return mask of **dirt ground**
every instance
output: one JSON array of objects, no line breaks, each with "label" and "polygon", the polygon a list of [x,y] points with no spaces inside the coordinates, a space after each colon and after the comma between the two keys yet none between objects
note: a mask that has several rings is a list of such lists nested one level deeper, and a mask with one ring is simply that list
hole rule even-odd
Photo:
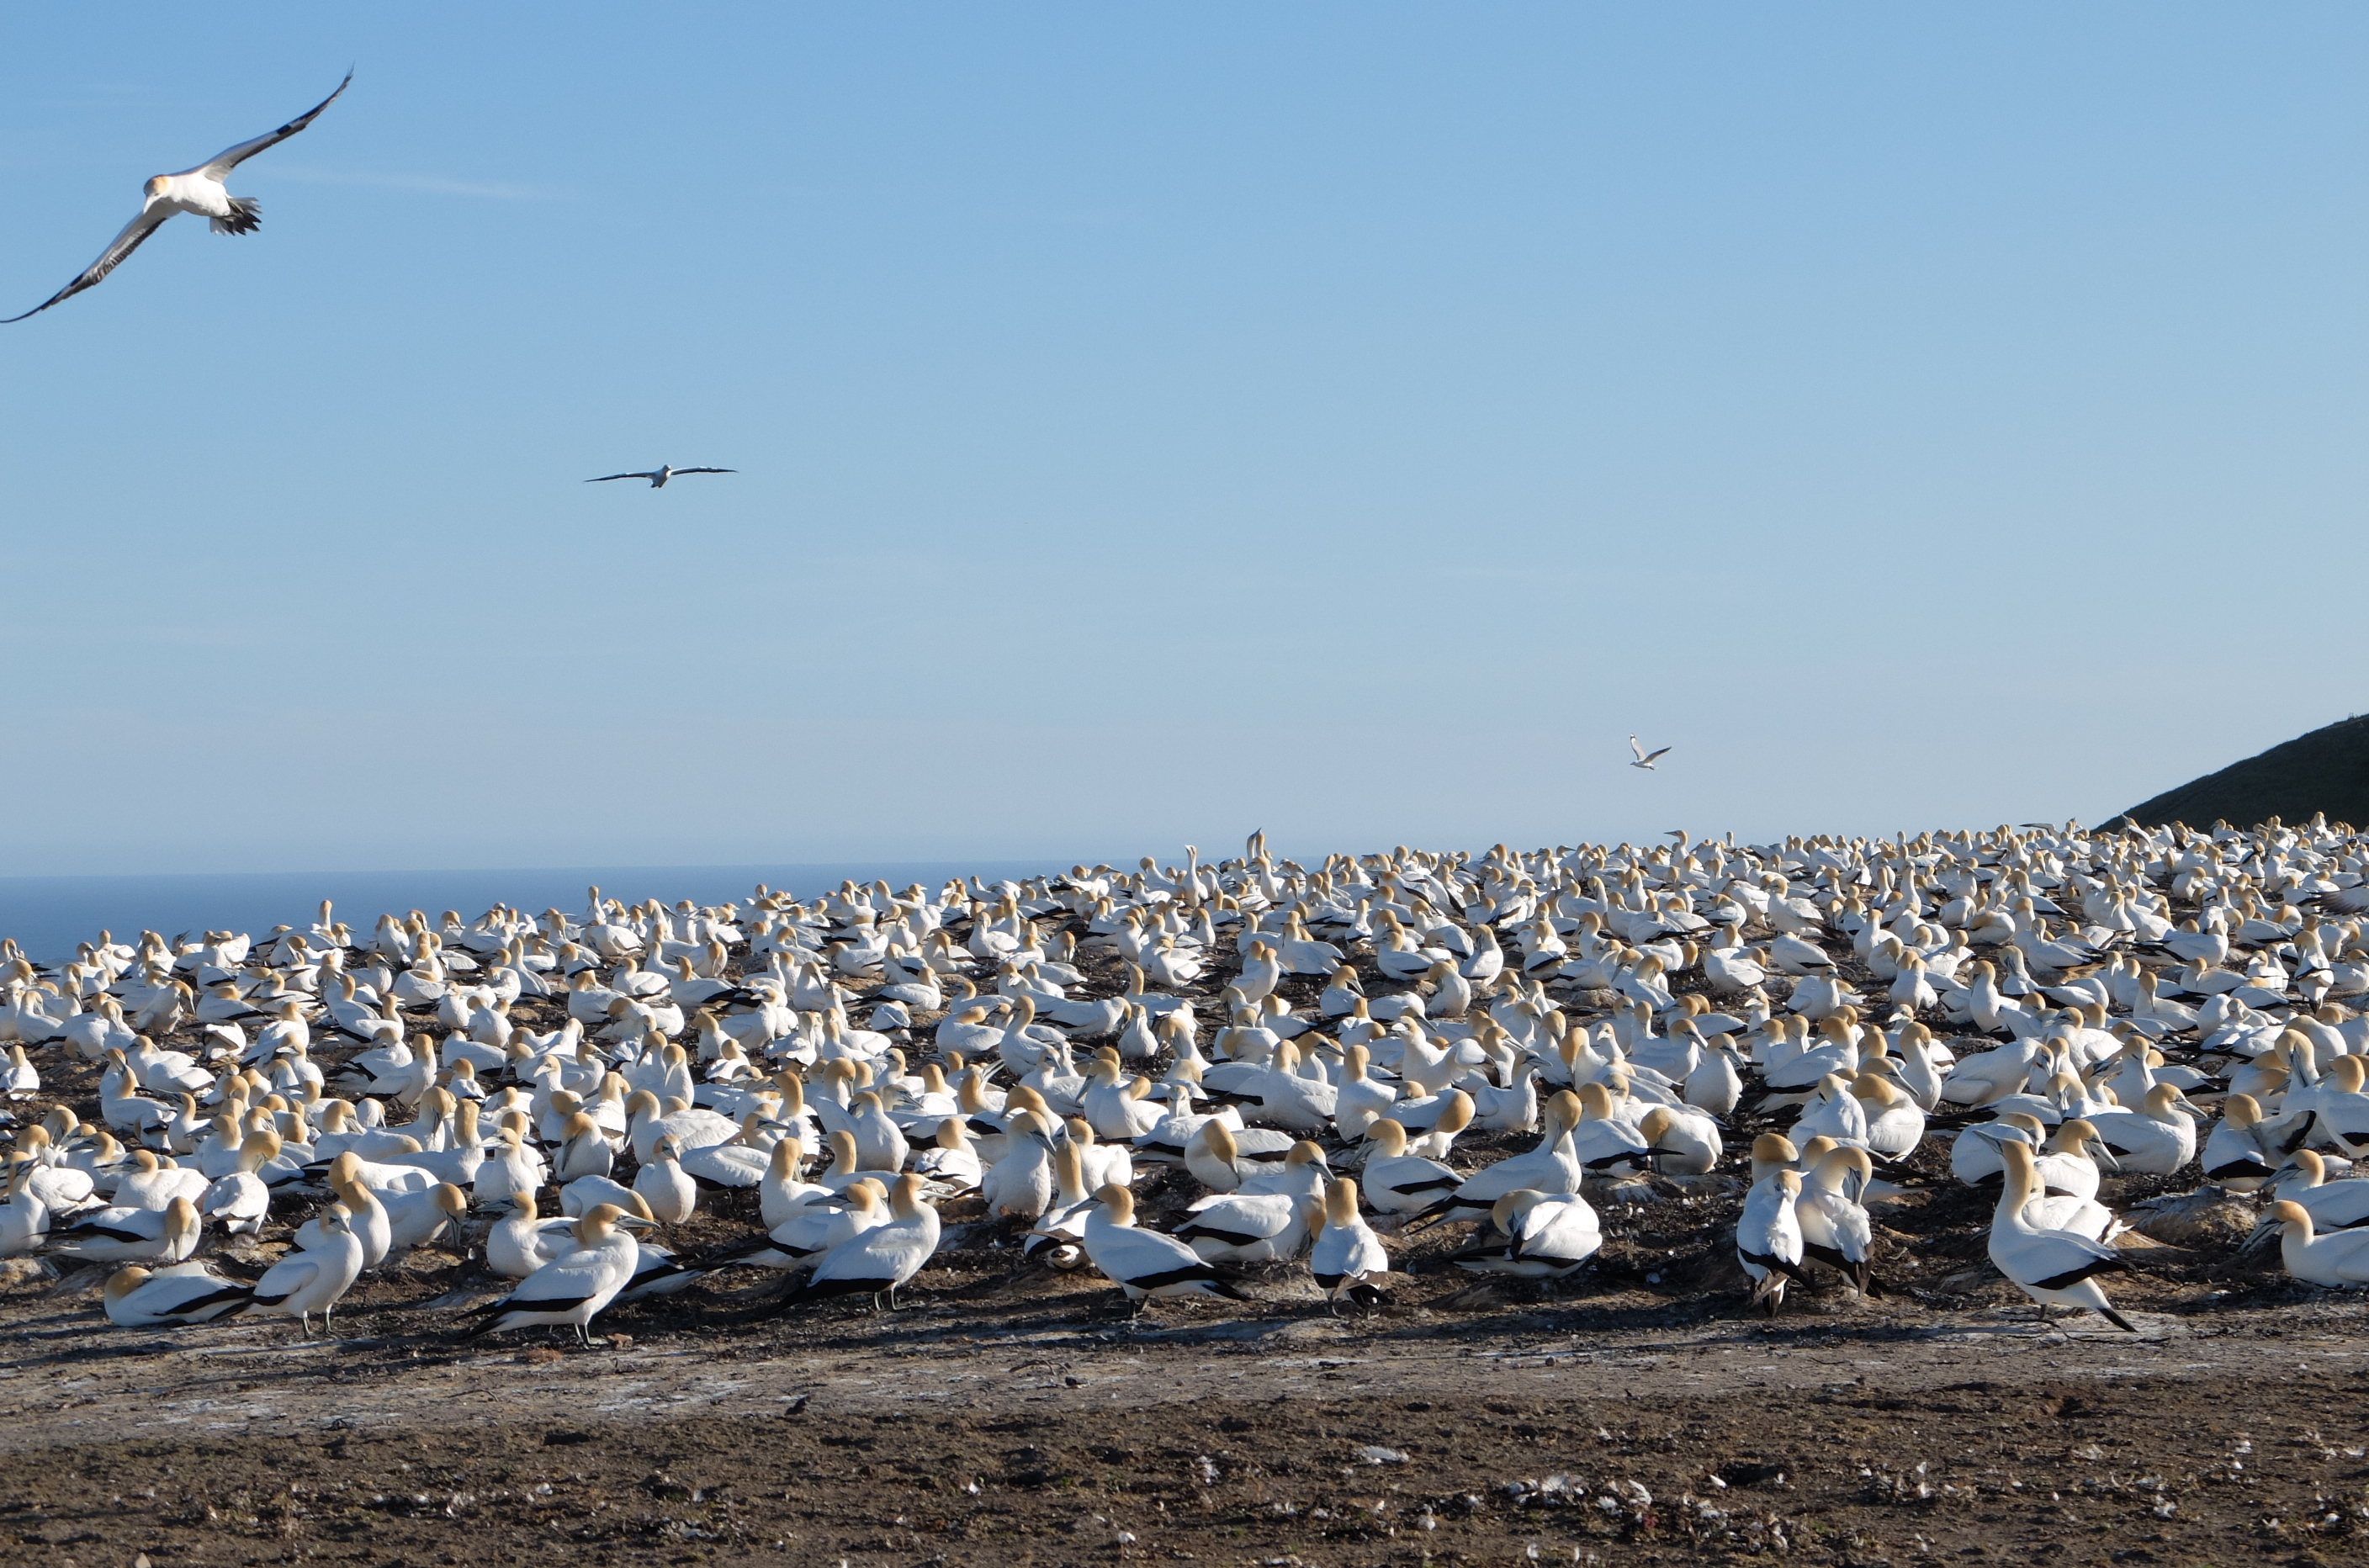
[{"label": "dirt ground", "polygon": [[18,1319],[18,1356],[0,1376],[0,1561],[95,1564],[587,1562],[1371,1564],[1679,1562],[1746,1554],[1818,1562],[2354,1562],[2369,1558],[2369,1313],[2335,1296],[2203,1316],[2138,1312],[2139,1336],[2079,1323],[2042,1331],[2024,1308],[1939,1313],[1882,1303],[1780,1319],[1612,1323],[1588,1306],[1551,1299],[1335,1318],[1298,1302],[1242,1318],[1180,1307],[1134,1321],[1079,1292],[1069,1310],[990,1331],[943,1300],[877,1317],[858,1306],[748,1322],[641,1323],[588,1352],[540,1335],[507,1345],[348,1324],[348,1339],[307,1343],[280,1324],[235,1323],[156,1334],[96,1329],[70,1289]]}]

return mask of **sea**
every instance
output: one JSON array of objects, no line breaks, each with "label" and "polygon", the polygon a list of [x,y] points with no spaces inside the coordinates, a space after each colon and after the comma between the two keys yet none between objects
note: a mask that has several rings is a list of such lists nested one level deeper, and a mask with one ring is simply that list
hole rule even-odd
[{"label": "sea", "polygon": [[670,904],[684,898],[701,905],[746,900],[758,884],[808,898],[852,878],[860,884],[884,879],[898,889],[917,882],[935,888],[951,877],[975,876],[989,883],[1068,870],[1070,862],[879,862],[815,864],[122,876],[0,877],[0,936],[12,937],[37,964],[54,965],[73,958],[77,944],[109,930],[118,941],[132,941],[145,929],[166,936],[223,929],[261,935],[277,925],[309,926],[323,898],[333,900],[337,917],[367,934],[381,913],[424,910],[431,919],[450,909],[471,920],[498,902],[537,912],[553,906],[573,914],[585,910],[589,886],[629,903],[655,897]]}]

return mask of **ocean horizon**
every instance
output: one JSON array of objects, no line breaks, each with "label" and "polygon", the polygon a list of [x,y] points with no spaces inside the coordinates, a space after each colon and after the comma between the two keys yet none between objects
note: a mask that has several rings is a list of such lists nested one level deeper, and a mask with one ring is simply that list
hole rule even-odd
[{"label": "ocean horizon", "polygon": [[655,897],[670,903],[686,898],[701,905],[746,900],[759,883],[807,898],[847,879],[938,886],[950,877],[1017,878],[1069,869],[1068,860],[937,860],[753,864],[27,876],[0,877],[0,937],[13,937],[34,962],[52,966],[73,958],[77,944],[107,929],[121,941],[151,929],[167,937],[211,929],[240,930],[259,937],[277,925],[309,926],[325,897],[357,932],[368,932],[379,914],[421,909],[432,917],[450,908],[471,921],[499,901],[537,912],[553,906],[573,913],[585,908],[589,886],[630,903]]}]

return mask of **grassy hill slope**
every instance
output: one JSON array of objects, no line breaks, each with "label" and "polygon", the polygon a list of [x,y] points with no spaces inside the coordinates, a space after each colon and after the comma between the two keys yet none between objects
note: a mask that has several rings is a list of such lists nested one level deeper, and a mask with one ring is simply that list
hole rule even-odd
[{"label": "grassy hill slope", "polygon": [[2360,715],[2313,731],[2159,795],[2130,809],[2126,815],[2147,826],[2177,820],[2203,829],[2217,819],[2249,828],[2274,815],[2290,823],[2300,823],[2318,811],[2337,821],[2369,824],[2369,715]]}]

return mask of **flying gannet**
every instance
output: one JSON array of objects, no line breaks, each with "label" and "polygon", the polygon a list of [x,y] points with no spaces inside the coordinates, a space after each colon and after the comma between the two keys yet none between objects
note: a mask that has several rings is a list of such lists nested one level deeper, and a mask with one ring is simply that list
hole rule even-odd
[{"label": "flying gannet", "polygon": [[14,318],[0,318],[0,324],[21,321],[102,281],[113,269],[169,218],[182,212],[206,217],[216,234],[246,235],[260,227],[259,202],[254,199],[230,196],[223,183],[227,174],[244,161],[303,131],[346,90],[352,77],[350,70],[337,90],[315,108],[267,134],[233,146],[200,166],[181,172],[153,177],[146,183],[143,209],[123,228],[98,258],[62,290],[32,310]]},{"label": "flying gannet", "polygon": [[1655,762],[1658,758],[1667,753],[1673,748],[1665,746],[1649,752],[1644,750],[1636,736],[1632,734],[1629,738],[1635,759],[1630,766],[1655,772]]},{"label": "flying gannet", "polygon": [[597,483],[625,479],[647,479],[652,488],[663,487],[670,478],[682,475],[736,473],[738,470],[712,467],[693,467],[677,468],[663,464],[658,470],[616,474],[588,479],[587,483]]}]

